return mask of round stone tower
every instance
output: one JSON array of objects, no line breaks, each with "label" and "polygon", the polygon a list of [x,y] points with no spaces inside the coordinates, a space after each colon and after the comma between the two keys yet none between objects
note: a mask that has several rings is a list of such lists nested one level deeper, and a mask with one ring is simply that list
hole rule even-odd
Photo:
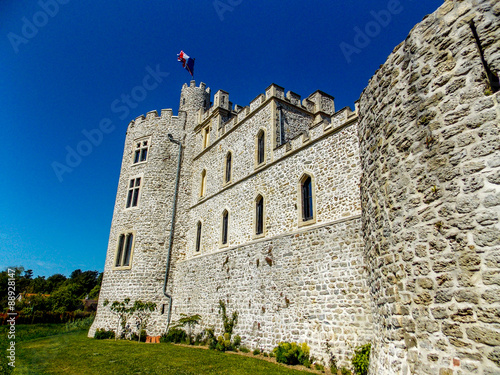
[{"label": "round stone tower", "polygon": [[[210,88],[206,88],[205,83],[201,82],[197,88],[195,81],[193,79],[188,87],[187,83],[183,85],[181,92],[179,108],[179,112],[184,111],[188,113],[188,117],[190,117],[197,114],[200,109],[204,112],[210,108]],[[190,122],[193,124],[193,121]]]},{"label": "round stone tower", "polygon": [[371,355],[370,374],[392,374],[500,374],[500,125],[498,73],[500,69],[498,46],[500,38],[500,5],[496,0],[470,1],[447,1],[434,13],[426,17],[393,52],[370,81],[360,98],[359,116],[360,152],[363,172],[361,182],[363,231],[374,315],[375,340]]},{"label": "round stone tower", "polygon": [[[189,86],[185,83],[182,89],[178,116],[173,116],[171,109],[162,110],[160,117],[156,111],[148,112],[146,116],[140,116],[130,123],[127,130],[121,169],[106,259],[103,279],[96,318],[88,336],[93,336],[96,329],[101,328],[117,330],[118,319],[103,302],[122,301],[129,297],[131,305],[136,300],[155,302],[157,307],[149,322],[147,333],[152,336],[164,332],[167,323],[168,301],[163,292],[174,207],[175,192],[177,191],[175,222],[175,234],[172,238],[170,276],[175,267],[175,263],[185,245],[186,224],[182,218],[186,217],[189,206],[189,201],[191,174],[190,162],[192,130],[196,127],[199,111],[210,106],[210,90],[202,82],[198,88],[193,80]],[[173,281],[170,277],[167,287],[167,294],[171,291]],[[179,187],[174,183],[179,172]]]}]

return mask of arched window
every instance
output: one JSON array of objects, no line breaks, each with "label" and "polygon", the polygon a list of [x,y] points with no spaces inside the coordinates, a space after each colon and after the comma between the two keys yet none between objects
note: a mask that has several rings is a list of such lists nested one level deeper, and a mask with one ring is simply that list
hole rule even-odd
[{"label": "arched window", "polygon": [[258,195],[255,202],[255,209],[256,207],[255,216],[255,234],[258,235],[262,234],[264,229],[264,198],[260,195]]},{"label": "arched window", "polygon": [[201,247],[201,240],[202,224],[200,220],[197,224],[197,228],[196,243],[196,252],[199,252]]},{"label": "arched window", "polygon": [[232,160],[232,156],[231,152],[228,152],[226,156],[225,165],[225,172],[224,181],[225,183],[229,183],[231,180],[231,170]]},{"label": "arched window", "polygon": [[256,153],[257,151],[256,159],[257,165],[264,163],[265,159],[265,134],[264,130],[260,130],[257,135],[257,148]]},{"label": "arched window", "polygon": [[200,197],[206,196],[205,195],[206,191],[206,170],[204,169],[201,174],[201,180],[200,193]]},{"label": "arched window", "polygon": [[305,174],[301,181],[301,192],[302,214],[302,221],[308,221],[314,218],[313,196],[312,185],[312,181],[311,176]]},{"label": "arched window", "polygon": [[222,215],[222,232],[221,241],[222,245],[226,245],[228,242],[228,228],[229,214],[227,210],[224,210],[223,214]]}]

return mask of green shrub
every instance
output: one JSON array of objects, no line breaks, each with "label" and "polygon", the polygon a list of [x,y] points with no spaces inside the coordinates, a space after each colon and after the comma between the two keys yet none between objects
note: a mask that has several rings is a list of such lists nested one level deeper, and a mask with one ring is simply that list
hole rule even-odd
[{"label": "green shrub", "polygon": [[[142,342],[146,342],[146,334],[147,336],[146,330],[142,330],[141,333],[140,341]],[[133,341],[139,341],[139,337],[135,332],[131,335],[130,339]]]},{"label": "green shrub", "polygon": [[318,363],[317,362],[314,366],[316,370],[321,371],[325,370],[324,369],[324,366]]},{"label": "green shrub", "polygon": [[205,335],[205,331],[203,331],[195,335],[194,341],[194,345],[202,345],[206,344],[206,340],[207,342]]},{"label": "green shrub", "polygon": [[96,339],[114,339],[115,337],[115,332],[111,330],[99,329],[98,328],[95,332],[94,337]]},{"label": "green shrub", "polygon": [[261,353],[260,349],[254,349],[252,353],[254,355],[259,355]]},{"label": "green shrub", "polygon": [[250,351],[247,347],[243,346],[240,346],[239,350],[244,353],[249,353]]},{"label": "green shrub", "polygon": [[233,340],[233,344],[236,348],[240,347],[241,343],[241,337],[238,335],[236,335]]},{"label": "green shrub", "polygon": [[172,343],[182,343],[188,341],[188,337],[187,333],[183,330],[179,328],[170,328],[168,332],[163,334],[160,339],[161,342]]},{"label": "green shrub", "polygon": [[352,372],[348,369],[345,367],[341,367],[341,369],[340,370],[342,375],[352,375]]},{"label": "green shrub", "polygon": [[370,343],[363,345],[356,348],[352,360],[352,364],[356,375],[367,375],[369,366],[369,359],[371,347]]},{"label": "green shrub", "polygon": [[233,345],[231,341],[231,337],[229,333],[224,333],[224,336],[219,336],[217,339],[216,350],[221,351],[233,351],[234,349]]},{"label": "green shrub", "polygon": [[310,349],[306,343],[300,344],[300,345],[294,342],[290,343],[286,342],[283,342],[273,349],[273,353],[275,354],[277,362],[286,364],[293,365],[301,364],[307,367],[311,366],[309,357]]},{"label": "green shrub", "polygon": [[263,352],[263,356],[265,357],[269,357],[269,354],[265,352]]},{"label": "green shrub", "polygon": [[214,328],[207,328],[205,331],[207,336],[207,340],[209,348],[210,349],[215,350],[218,342],[216,336],[215,338]]}]

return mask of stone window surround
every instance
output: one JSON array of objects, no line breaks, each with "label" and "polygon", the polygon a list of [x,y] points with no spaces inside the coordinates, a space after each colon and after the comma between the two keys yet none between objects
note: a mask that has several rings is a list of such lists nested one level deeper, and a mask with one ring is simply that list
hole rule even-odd
[{"label": "stone window surround", "polygon": [[202,130],[202,150],[207,149],[210,145],[210,125],[206,125]]},{"label": "stone window surround", "polygon": [[[127,231],[120,232],[118,235],[115,250],[115,254],[113,262],[113,270],[130,270],[132,267],[132,263],[135,245],[136,237],[136,231],[134,230],[125,230]],[[123,235],[125,236],[125,240],[126,242],[126,238],[130,233],[133,237],[132,238],[132,243],[130,249],[129,261],[129,265],[127,266],[118,266],[116,265],[118,260],[117,258],[120,244],[119,241],[120,236]],[[122,260],[121,258],[120,264],[122,264],[124,260],[125,252],[125,251],[121,254]],[[124,242],[123,246],[124,246],[123,250],[125,250],[125,248],[126,244]]]},{"label": "stone window surround", "polygon": [[[223,186],[228,185],[232,183],[234,169],[233,166],[234,166],[233,159],[234,152],[232,150],[228,150],[224,159],[223,164]],[[227,180],[227,160],[229,156],[231,157],[230,164],[230,169],[229,180]]]},{"label": "stone window surround", "polygon": [[[151,144],[151,140],[152,136],[150,135],[146,136],[135,139],[133,142],[132,163],[131,161],[132,166],[136,166],[147,162],[147,157],[149,156]],[[136,154],[137,152],[141,153],[143,149],[146,149],[146,159],[142,161],[135,162]],[[147,146],[145,147],[143,146],[143,142],[147,142]],[[137,147],[137,143],[141,143],[141,146]]]},{"label": "stone window surround", "polygon": [[195,249],[195,255],[197,255],[201,253],[202,245],[203,228],[203,224],[202,220],[198,220],[197,224],[196,225],[197,230],[196,230]]},{"label": "stone window surround", "polygon": [[[130,210],[137,209],[139,206],[141,200],[141,196],[144,185],[144,178],[143,173],[132,176],[128,179],[128,183],[126,186],[125,206],[124,210]],[[131,204],[131,205],[127,207],[128,198],[129,192],[130,190],[134,191],[137,187],[134,185],[134,187],[130,187],[130,183],[133,179],[134,181],[138,178],[140,178],[140,184],[138,188],[137,204],[135,206]],[[133,191],[132,193],[132,201],[133,199]]]},{"label": "stone window surround", "polygon": [[[265,165],[267,160],[267,155],[266,138],[267,134],[266,130],[268,130],[264,127],[261,127],[258,131],[255,137],[255,150],[254,161],[255,169],[258,169]],[[259,157],[259,140],[261,133],[264,141],[263,146],[263,160],[260,164],[258,161]]]},{"label": "stone window surround", "polygon": [[[229,242],[230,224],[230,211],[227,207],[223,209],[221,216],[220,227],[219,246],[220,248],[224,248],[229,246]],[[226,239],[226,243],[223,243],[224,227],[224,217],[226,212],[227,214],[227,218]]]},{"label": "stone window surround", "polygon": [[203,169],[201,173],[201,179],[200,184],[199,197],[200,199],[204,198],[206,194],[207,180],[207,173],[206,169]]},{"label": "stone window surround", "polygon": [[[304,170],[298,182],[297,194],[298,194],[297,198],[297,202],[301,202],[297,210],[298,214],[298,227],[302,227],[316,223],[317,216],[316,211],[317,203],[316,205],[315,184],[315,179],[313,173],[309,171]],[[302,186],[303,182],[307,179],[307,176],[311,178],[312,202],[312,213],[313,215],[311,219],[307,220],[303,220],[303,206],[304,202],[302,200]]]},{"label": "stone window surround", "polygon": [[[252,239],[257,239],[262,238],[266,236],[266,198],[264,194],[258,191],[253,202],[254,209],[253,212],[254,212],[253,219],[253,232]],[[257,201],[260,196],[262,199],[263,204],[262,215],[263,220],[262,225],[262,233],[258,234],[256,233],[257,231]]]}]

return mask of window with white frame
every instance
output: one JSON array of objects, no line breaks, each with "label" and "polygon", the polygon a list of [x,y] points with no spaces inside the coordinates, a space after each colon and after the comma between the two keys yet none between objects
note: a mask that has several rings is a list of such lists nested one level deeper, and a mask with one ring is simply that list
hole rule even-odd
[{"label": "window with white frame", "polygon": [[130,179],[128,187],[126,206],[126,208],[136,207],[138,204],[142,178],[140,177],[136,177],[131,179]]},{"label": "window with white frame", "polygon": [[123,233],[119,235],[115,259],[115,268],[131,268],[131,262],[134,244],[134,232],[129,232]]},{"label": "window with white frame", "polygon": [[146,139],[136,140],[135,143],[134,157],[133,164],[135,164],[147,161],[148,151],[150,144],[150,139],[148,138]]}]

